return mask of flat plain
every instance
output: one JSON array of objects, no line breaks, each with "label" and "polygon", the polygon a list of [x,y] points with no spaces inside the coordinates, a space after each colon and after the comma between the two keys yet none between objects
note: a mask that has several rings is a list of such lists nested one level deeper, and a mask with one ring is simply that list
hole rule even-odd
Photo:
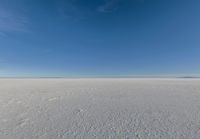
[{"label": "flat plain", "polygon": [[200,80],[198,79],[143,78],[102,78],[68,79],[44,79],[0,79],[0,139],[96,139],[183,139],[200,139]]}]

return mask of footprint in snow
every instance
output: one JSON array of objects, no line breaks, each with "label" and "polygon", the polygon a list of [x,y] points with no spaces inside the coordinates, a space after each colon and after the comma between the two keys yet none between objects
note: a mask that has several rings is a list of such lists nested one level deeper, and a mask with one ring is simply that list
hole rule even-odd
[{"label": "footprint in snow", "polygon": [[58,99],[57,97],[53,97],[53,98],[48,99],[48,101],[54,101]]},{"label": "footprint in snow", "polygon": [[78,114],[84,112],[84,110],[79,108],[77,109],[75,109],[73,113],[76,114]]}]

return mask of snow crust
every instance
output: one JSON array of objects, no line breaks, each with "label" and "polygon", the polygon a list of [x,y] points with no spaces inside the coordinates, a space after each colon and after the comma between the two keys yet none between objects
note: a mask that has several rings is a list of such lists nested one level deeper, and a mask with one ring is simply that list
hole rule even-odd
[{"label": "snow crust", "polygon": [[96,139],[182,139],[200,139],[200,79],[115,79],[0,79],[0,139]]}]

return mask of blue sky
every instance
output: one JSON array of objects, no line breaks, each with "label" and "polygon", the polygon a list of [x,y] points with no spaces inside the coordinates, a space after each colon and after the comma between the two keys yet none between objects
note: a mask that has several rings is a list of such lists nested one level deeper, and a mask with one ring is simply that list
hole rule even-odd
[{"label": "blue sky", "polygon": [[200,1],[198,0],[0,0],[0,76],[105,76],[150,75],[200,75],[200,69]]}]

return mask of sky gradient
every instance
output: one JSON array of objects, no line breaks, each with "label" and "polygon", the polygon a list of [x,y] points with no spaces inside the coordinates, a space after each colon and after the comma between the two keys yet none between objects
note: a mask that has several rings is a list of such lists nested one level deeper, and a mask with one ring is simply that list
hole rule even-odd
[{"label": "sky gradient", "polygon": [[200,0],[0,0],[0,76],[101,76],[157,75],[200,75]]}]

